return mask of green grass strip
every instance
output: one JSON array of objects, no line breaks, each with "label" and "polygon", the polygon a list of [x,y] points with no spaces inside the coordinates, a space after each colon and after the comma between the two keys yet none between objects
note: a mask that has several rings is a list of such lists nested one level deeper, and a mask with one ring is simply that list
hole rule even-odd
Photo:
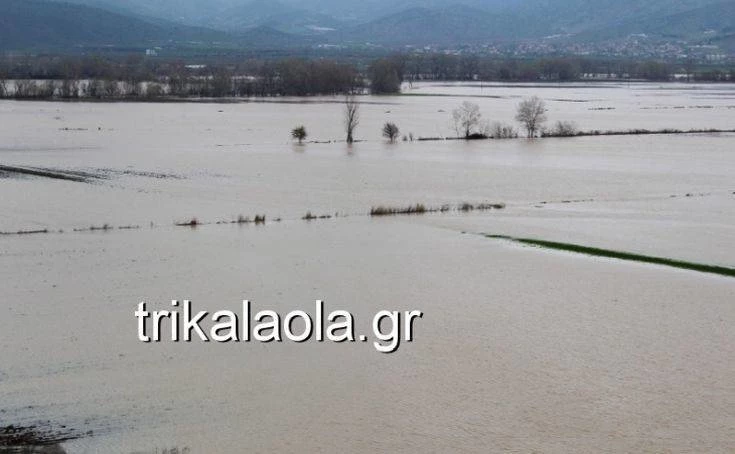
[{"label": "green grass strip", "polygon": [[660,265],[689,270],[720,275],[724,276],[735,277],[735,268],[689,262],[667,258],[657,257],[612,250],[591,247],[568,243],[555,242],[535,239],[523,238],[517,238],[504,235],[485,235],[486,237],[496,239],[501,239],[548,249],[559,250],[595,256]]}]

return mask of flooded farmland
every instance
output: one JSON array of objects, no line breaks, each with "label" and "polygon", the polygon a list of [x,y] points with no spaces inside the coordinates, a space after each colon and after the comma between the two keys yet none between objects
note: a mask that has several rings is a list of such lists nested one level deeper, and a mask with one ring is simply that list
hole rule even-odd
[{"label": "flooded farmland", "polygon": [[[61,433],[58,449],[71,453],[150,453],[171,450],[212,453],[280,451],[363,452],[733,452],[735,443],[735,280],[729,276],[525,245],[486,235],[532,238],[734,269],[735,263],[735,133],[606,136],[465,141],[440,139],[455,136],[451,111],[467,99],[479,105],[484,120],[513,123],[517,103],[534,94],[546,101],[550,123],[573,120],[581,130],[735,129],[735,85],[619,83],[531,84],[418,84],[404,87],[404,96],[360,96],[360,121],[353,146],[344,143],[341,98],[270,99],[228,103],[152,103],[0,102],[0,423]],[[375,351],[371,342],[141,343],[136,336],[135,307],[144,300],[164,308],[172,299],[191,300],[198,310],[237,309],[245,298],[260,309],[313,311],[314,301],[353,313],[360,333],[378,310],[423,311],[412,341],[388,356]],[[373,206],[404,207],[416,204],[438,208],[422,214],[370,217]],[[395,122],[410,140],[389,144],[379,133],[384,122]],[[303,124],[310,134],[303,146],[291,141],[290,128]],[[464,204],[493,204],[503,208],[462,210]]]}]

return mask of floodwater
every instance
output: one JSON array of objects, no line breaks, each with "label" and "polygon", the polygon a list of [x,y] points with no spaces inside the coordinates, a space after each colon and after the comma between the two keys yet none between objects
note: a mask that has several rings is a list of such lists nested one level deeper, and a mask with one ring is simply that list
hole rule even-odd
[{"label": "floodwater", "polygon": [[[0,236],[0,425],[67,427],[84,436],[62,444],[67,453],[150,453],[177,447],[195,453],[264,452],[623,452],[728,453],[735,448],[735,280],[727,277],[520,246],[480,235],[499,234],[567,242],[735,268],[735,134],[579,137],[571,139],[401,142],[387,145],[379,134],[387,120],[416,137],[453,136],[451,110],[467,99],[480,104],[484,119],[511,123],[518,99],[536,94],[547,101],[550,122],[569,119],[583,129],[735,128],[735,85],[647,84],[499,85],[423,83],[404,89],[411,96],[363,97],[356,145],[344,144],[339,98],[235,103],[90,103],[0,102],[0,165],[85,176],[82,182],[0,171],[0,232],[48,230],[45,234]],[[377,310],[422,310],[413,341],[390,355],[378,353],[370,343],[142,343],[137,340],[135,307],[142,299],[163,310],[171,299],[192,299],[196,310],[237,309],[244,298],[260,309],[313,311],[314,300],[323,299],[328,310],[349,310],[364,333]],[[505,210],[370,218],[370,207],[464,203],[506,203]],[[288,131],[304,123],[314,144],[293,145]],[[266,214],[266,225],[217,223]],[[333,218],[308,222],[300,218],[308,212]],[[203,224],[194,228],[174,226],[194,218]],[[107,224],[112,230],[88,231]]]}]

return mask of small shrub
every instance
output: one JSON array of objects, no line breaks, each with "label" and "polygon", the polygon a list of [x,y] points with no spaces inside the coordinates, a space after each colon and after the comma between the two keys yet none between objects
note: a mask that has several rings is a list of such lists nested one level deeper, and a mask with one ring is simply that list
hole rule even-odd
[{"label": "small shrub", "polygon": [[162,85],[157,83],[149,83],[146,88],[146,97],[153,99],[159,98],[165,95],[165,91]]},{"label": "small shrub", "polygon": [[303,125],[296,127],[291,131],[291,137],[294,139],[298,140],[299,145],[300,143],[301,145],[308,135],[306,130],[304,126]]},{"label": "small shrub", "polygon": [[398,126],[394,123],[390,122],[386,122],[382,129],[382,133],[383,137],[389,139],[390,143],[394,143],[400,132]]},{"label": "small shrub", "polygon": [[578,135],[578,129],[575,123],[570,121],[557,121],[554,126],[550,133],[546,133],[549,135],[559,137],[570,137]]},{"label": "small shrub", "polygon": [[518,134],[517,130],[511,125],[503,124],[499,122],[496,122],[491,126],[489,135],[494,139],[502,139],[517,138]]}]

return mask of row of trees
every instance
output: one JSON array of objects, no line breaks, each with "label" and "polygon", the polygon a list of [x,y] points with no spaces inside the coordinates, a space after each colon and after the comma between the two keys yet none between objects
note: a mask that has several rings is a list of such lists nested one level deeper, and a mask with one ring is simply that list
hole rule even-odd
[{"label": "row of trees", "polygon": [[[452,112],[457,138],[471,139],[504,138],[518,138],[518,132],[511,126],[497,122],[492,124],[487,123],[483,124],[479,105],[466,101]],[[548,119],[545,102],[536,95],[523,100],[518,104],[515,119],[526,130],[526,137],[531,138],[539,136],[573,136],[577,134],[576,124],[570,122],[558,121],[552,130],[548,131],[543,128]],[[346,136],[346,142],[350,144],[354,143],[354,133],[359,123],[360,113],[360,108],[359,104],[354,96],[346,96],[344,103],[344,124]],[[394,122],[386,122],[381,131],[383,136],[393,143],[400,137],[400,128]],[[292,129],[290,136],[301,144],[308,136],[305,126],[301,125]],[[404,135],[404,141],[409,140]]]},{"label": "row of trees", "polygon": [[[547,130],[544,125],[548,120],[547,111],[545,103],[541,98],[534,96],[522,100],[517,106],[515,119],[525,131],[527,139],[540,136],[569,137],[577,135],[577,127],[573,122],[565,121],[557,121],[551,130]],[[457,133],[466,139],[481,138],[518,138],[518,133],[513,126],[496,122],[492,124],[487,123],[483,124],[481,120],[482,115],[477,104],[465,101],[462,105],[453,111],[453,117]]]},{"label": "row of trees", "polygon": [[[452,116],[457,137],[462,137],[466,139],[485,138],[514,138],[519,135],[513,126],[496,122],[491,124],[487,122],[483,123],[479,105],[465,100],[458,108],[453,110]],[[547,120],[545,101],[535,96],[523,100],[518,104],[515,120],[522,125],[528,138],[533,138],[541,133],[544,124]]]},{"label": "row of trees", "polygon": [[[120,59],[93,57],[7,57],[0,60],[0,96],[40,97],[49,95],[63,97],[108,97],[173,96],[183,97],[274,96],[304,96],[360,93],[369,90],[374,94],[399,93],[402,81],[433,80],[541,81],[575,81],[586,75],[614,75],[622,79],[669,80],[675,72],[687,73],[694,79],[713,81],[735,81],[735,69],[714,69],[698,70],[694,66],[652,61],[606,60],[589,58],[503,59],[465,55],[429,54],[402,54],[371,60],[339,61],[324,59],[288,59],[276,60],[252,59],[239,62],[191,65],[181,61],[169,61],[132,56]],[[54,88],[39,82],[25,90],[15,91],[8,80],[26,80],[55,81]],[[89,85],[79,81],[92,81]]]},{"label": "row of trees", "polygon": [[579,80],[585,77],[615,77],[621,79],[639,79],[655,81],[669,81],[675,73],[687,74],[691,80],[711,80],[714,74],[720,80],[735,81],[735,68],[723,69],[696,68],[691,62],[675,63],[653,60],[608,59],[568,57],[525,59],[510,59],[478,56],[474,55],[416,54],[412,55],[398,55],[388,59],[398,69],[404,81],[433,80],[525,81],[568,81]]},{"label": "row of trees", "polygon": [[25,59],[0,62],[0,96],[20,98],[75,98],[79,97],[110,98],[160,97],[164,96],[187,97],[309,96],[360,93],[366,90],[364,77],[355,65],[328,60],[291,59],[275,61],[249,61],[239,65],[186,65],[180,62],[155,63],[142,59],[132,59],[123,61],[87,58],[83,59]]},{"label": "row of trees", "polygon": [[126,81],[104,80],[87,80],[83,81],[68,79],[59,81],[55,80],[40,81],[36,80],[14,80],[10,82],[0,78],[0,98],[31,99],[49,99],[53,98],[66,99],[91,98],[100,99],[114,99],[135,97],[140,98],[155,99],[165,96],[167,90],[163,84],[152,82],[145,82],[133,83]]}]

